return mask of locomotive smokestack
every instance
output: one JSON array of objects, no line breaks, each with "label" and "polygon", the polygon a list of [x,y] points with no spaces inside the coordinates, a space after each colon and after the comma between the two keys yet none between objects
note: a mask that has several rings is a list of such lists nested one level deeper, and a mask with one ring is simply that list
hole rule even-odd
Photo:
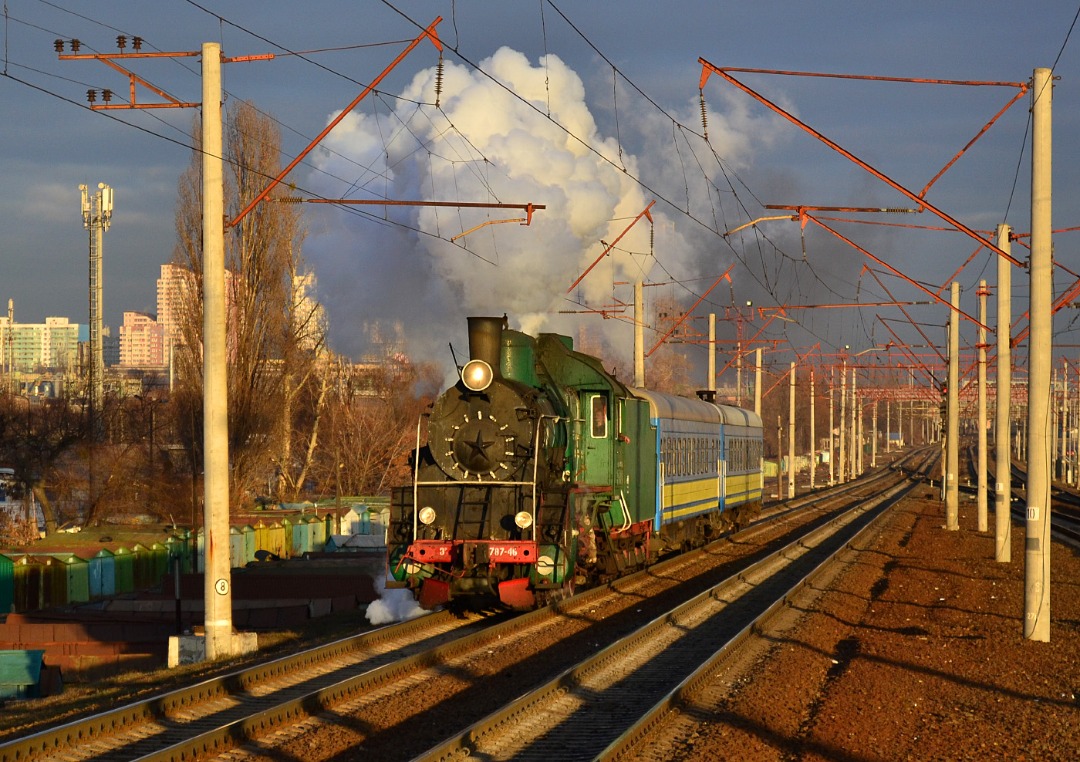
[{"label": "locomotive smokestack", "polygon": [[488,364],[497,378],[501,375],[500,367],[502,335],[506,317],[468,317],[468,327],[470,359],[477,360],[482,360]]}]

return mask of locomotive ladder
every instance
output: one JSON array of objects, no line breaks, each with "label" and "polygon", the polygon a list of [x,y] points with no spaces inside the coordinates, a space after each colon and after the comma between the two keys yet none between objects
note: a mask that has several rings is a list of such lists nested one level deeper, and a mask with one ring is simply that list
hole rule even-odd
[{"label": "locomotive ladder", "polygon": [[[460,483],[461,488],[457,504],[457,513],[455,517],[455,525],[454,536],[466,539],[480,540],[485,538],[485,531],[491,512],[492,486],[484,483],[472,484]],[[479,518],[469,518],[475,516]]]}]

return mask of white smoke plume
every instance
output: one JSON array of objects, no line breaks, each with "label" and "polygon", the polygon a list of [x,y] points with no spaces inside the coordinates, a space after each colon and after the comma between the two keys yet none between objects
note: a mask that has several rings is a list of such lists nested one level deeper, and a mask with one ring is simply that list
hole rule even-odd
[{"label": "white smoke plume", "polygon": [[[523,210],[364,206],[358,215],[331,207],[315,207],[307,251],[319,279],[320,297],[328,308],[333,348],[355,357],[365,349],[361,326],[375,320],[404,326],[410,353],[422,359],[447,359],[446,342],[464,346],[465,316],[509,314],[511,326],[532,333],[543,330],[573,333],[584,316],[558,313],[581,308],[568,300],[567,289],[619,234],[652,200],[632,177],[640,176],[639,159],[599,132],[580,77],[553,54],[532,65],[523,54],[504,47],[479,64],[486,75],[452,63],[445,64],[439,110],[434,109],[435,69],[418,72],[387,116],[386,109],[350,113],[326,139],[309,186],[326,197],[544,204],[527,228],[517,223],[491,224],[449,241],[483,222],[525,217]],[[650,226],[644,219],[623,236],[616,251],[599,263],[569,298],[594,307],[612,303],[615,283],[649,278]],[[722,273],[715,238],[706,252],[686,240],[656,206],[653,215],[667,273],[677,277],[701,271]],[[671,122],[667,121],[667,143],[653,150],[645,163],[663,176],[653,177],[660,188],[676,187],[684,197],[685,177],[672,165]],[[628,321],[603,320],[607,343],[629,357],[633,332]],[[648,115],[634,112],[635,127],[623,127],[645,140],[665,140]],[[735,142],[745,133],[733,122],[728,131]],[[618,296],[629,303],[633,292],[624,285]],[[703,215],[709,217],[710,193],[705,190]],[[700,244],[701,230],[690,234]]]},{"label": "white smoke plume", "polygon": [[386,589],[386,581],[384,577],[379,592],[380,597],[368,605],[365,615],[369,623],[376,626],[415,618],[429,612],[420,607],[409,590],[397,588],[393,589]]}]

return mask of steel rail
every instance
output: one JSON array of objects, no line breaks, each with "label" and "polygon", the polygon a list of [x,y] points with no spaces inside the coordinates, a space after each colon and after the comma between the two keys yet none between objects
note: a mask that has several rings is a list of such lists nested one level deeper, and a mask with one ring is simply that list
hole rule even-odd
[{"label": "steel rail", "polygon": [[[734,637],[720,647],[713,657],[704,662],[643,715],[594,759],[606,762],[629,758],[648,736],[660,726],[669,713],[685,705],[710,681],[714,679],[717,668],[736,647],[767,630],[770,625],[801,591],[812,588],[818,581],[829,574],[837,556],[844,551],[855,552],[854,544],[865,536],[877,531],[887,514],[886,509],[907,495],[917,485],[913,481],[893,488],[879,509],[877,515],[844,544],[840,552],[824,560],[801,579],[783,596],[770,605],[759,618],[747,625]],[[917,470],[923,470],[931,460],[932,454]]]},{"label": "steel rail", "polygon": [[[544,717],[551,712],[551,704],[562,696],[571,695],[584,703],[594,699],[599,703],[605,700],[592,692],[605,690],[585,688],[584,683],[590,673],[623,661],[632,650],[643,647],[646,640],[673,627],[685,630],[694,627],[695,610],[710,603],[727,600],[723,591],[733,585],[752,584],[744,581],[754,573],[781,562],[795,563],[815,539],[824,541],[842,529],[845,524],[883,510],[895,493],[915,486],[911,480],[901,477],[901,483],[892,489],[868,498],[860,506],[854,507],[686,602],[568,669],[550,681],[417,757],[417,761],[449,760],[473,755],[484,758],[500,758],[492,749],[492,735],[527,722],[531,727],[518,733],[552,742],[556,729],[544,723]],[[604,732],[612,733],[619,720],[608,715],[603,728],[585,721],[583,731],[595,744],[604,741]],[[565,748],[577,748],[581,755],[590,753],[584,748],[567,744],[565,737],[558,741]],[[620,680],[618,691],[624,697],[630,693],[629,684]],[[624,714],[632,710],[620,704],[619,712]],[[529,750],[534,755],[543,751],[535,746]]]}]

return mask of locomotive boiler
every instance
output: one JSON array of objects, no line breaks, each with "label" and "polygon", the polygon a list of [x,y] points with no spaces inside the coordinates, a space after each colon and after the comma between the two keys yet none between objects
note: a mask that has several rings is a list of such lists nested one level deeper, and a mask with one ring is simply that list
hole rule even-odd
[{"label": "locomotive boiler", "polygon": [[762,490],[762,428],[759,416],[742,409],[625,386],[594,357],[574,351],[571,338],[550,333],[533,337],[508,328],[505,318],[469,318],[469,360],[461,369],[458,382],[438,397],[425,421],[418,424],[412,483],[393,490],[388,543],[388,587],[409,587],[425,609],[451,603],[529,609],[567,596],[578,586],[594,584],[642,568],[662,554],[701,545],[760,510]]}]

